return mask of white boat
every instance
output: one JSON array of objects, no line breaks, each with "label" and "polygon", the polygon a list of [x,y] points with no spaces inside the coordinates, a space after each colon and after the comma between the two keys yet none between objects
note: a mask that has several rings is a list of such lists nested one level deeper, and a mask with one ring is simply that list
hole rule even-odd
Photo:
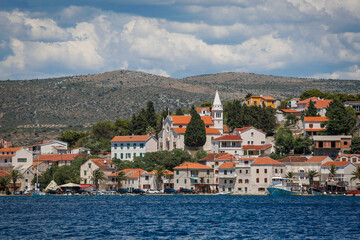
[{"label": "white boat", "polygon": [[268,194],[274,196],[291,195],[301,195],[302,193],[302,186],[300,181],[296,179],[293,179],[285,178],[278,176],[280,177],[273,177],[271,186],[266,189],[270,193]]}]

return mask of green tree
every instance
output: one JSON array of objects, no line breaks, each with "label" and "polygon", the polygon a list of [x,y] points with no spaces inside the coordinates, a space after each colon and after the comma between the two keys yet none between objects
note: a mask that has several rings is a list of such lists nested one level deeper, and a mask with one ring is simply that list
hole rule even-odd
[{"label": "green tree", "polygon": [[313,144],[313,140],[307,135],[304,137],[296,137],[294,140],[294,154],[304,154],[306,155],[311,153],[311,147]]},{"label": "green tree", "polygon": [[158,190],[162,190],[162,184],[163,180],[162,180],[165,175],[165,170],[166,170],[164,166],[162,165],[157,165],[155,171],[154,170],[155,174],[155,181],[156,189]]},{"label": "green tree", "polygon": [[11,179],[9,175],[5,175],[7,176],[0,177],[0,186],[6,190],[4,191],[8,191],[7,186],[10,184],[11,180]]},{"label": "green tree", "polygon": [[359,180],[360,182],[360,166],[357,166],[356,170],[352,172],[353,178],[352,176],[350,180],[353,181]]},{"label": "green tree", "polygon": [[354,136],[351,141],[351,147],[350,145],[351,151],[351,153],[354,154],[360,154],[360,137],[358,136]]},{"label": "green tree", "polygon": [[292,179],[294,176],[293,172],[289,172],[284,176],[287,178]]},{"label": "green tree", "polygon": [[17,188],[16,186],[16,182],[21,179],[23,179],[23,177],[21,173],[19,172],[21,171],[16,170],[12,170],[8,173],[10,173],[10,178],[12,182],[13,186],[13,191],[15,192]]},{"label": "green tree", "polygon": [[146,116],[148,126],[153,127],[151,128],[156,129],[157,127],[157,116],[155,111],[154,104],[152,101],[148,101],[147,103]]},{"label": "green tree", "polygon": [[99,181],[103,180],[107,180],[107,178],[104,172],[99,168],[95,170],[92,172],[92,176],[93,175],[91,179],[94,181],[97,191],[99,188]]},{"label": "green tree", "polygon": [[193,105],[191,112],[191,119],[186,129],[184,137],[184,142],[187,147],[198,148],[198,147],[202,147],[206,142],[206,132],[205,125],[199,114],[198,114]]},{"label": "green tree", "polygon": [[312,90],[308,90],[304,92],[300,95],[300,99],[303,100],[313,97],[317,97],[324,98],[324,92],[323,94],[320,90],[316,89],[310,89]]},{"label": "green tree", "polygon": [[306,110],[305,111],[305,116],[308,117],[314,117],[319,116],[317,112],[317,110],[313,102],[310,100],[309,104]]},{"label": "green tree", "polygon": [[306,175],[309,179],[310,186],[313,186],[313,179],[319,175],[319,173],[315,170],[309,170]]},{"label": "green tree", "polygon": [[325,122],[327,134],[332,135],[352,134],[353,132],[356,128],[356,115],[354,115],[352,111],[348,110],[344,107],[343,103],[337,100],[332,101],[327,109],[326,116],[328,120],[329,121]]},{"label": "green tree", "polygon": [[285,119],[286,117],[286,121],[285,125],[289,125],[287,126],[291,125],[296,124],[298,120],[297,116],[293,113],[289,113],[291,114],[286,114]]},{"label": "green tree", "polygon": [[180,107],[176,109],[175,115],[180,116],[184,115],[183,109],[181,109]]},{"label": "green tree", "polygon": [[116,177],[117,185],[118,183],[118,188],[121,188],[122,182],[122,181],[126,181],[127,179],[127,178],[126,174],[122,171],[120,171]]},{"label": "green tree", "polygon": [[248,92],[245,97],[245,101],[247,98],[251,98],[249,97],[253,96],[253,94]]},{"label": "green tree", "polygon": [[335,165],[334,164],[332,165],[331,166],[329,170],[329,177],[331,178],[335,177],[335,175],[337,171],[337,169]]},{"label": "green tree", "polygon": [[80,139],[86,136],[88,134],[86,133],[79,132],[75,131],[69,130],[64,132],[57,138],[61,141],[67,142],[69,145],[69,147],[73,147],[79,139]]},{"label": "green tree", "polygon": [[195,157],[196,161],[200,161],[199,160],[206,157],[207,156],[207,152],[204,150],[200,150],[195,153]]},{"label": "green tree", "polygon": [[212,103],[210,102],[203,102],[205,103],[201,103],[200,106],[201,107],[210,107],[211,108],[212,107]]},{"label": "green tree", "polygon": [[142,108],[137,116],[135,115],[133,115],[131,126],[131,133],[135,135],[143,135],[147,134],[146,132],[148,125],[147,117],[147,113],[145,109],[143,108]]},{"label": "green tree", "polygon": [[117,118],[114,124],[116,129],[117,134],[122,135],[120,136],[125,136],[130,135],[130,130],[131,120],[126,119],[124,120],[123,120],[119,118],[118,120]]},{"label": "green tree", "polygon": [[275,143],[277,151],[278,152],[283,155],[284,154],[288,154],[293,149],[294,143],[294,141],[291,130],[285,129],[281,127],[282,128],[279,128],[277,133],[275,136]]},{"label": "green tree", "polygon": [[96,140],[100,140],[105,139],[110,140],[114,137],[116,130],[114,124],[109,121],[105,121],[103,122],[99,122],[95,124],[92,128],[91,132],[94,137]]}]

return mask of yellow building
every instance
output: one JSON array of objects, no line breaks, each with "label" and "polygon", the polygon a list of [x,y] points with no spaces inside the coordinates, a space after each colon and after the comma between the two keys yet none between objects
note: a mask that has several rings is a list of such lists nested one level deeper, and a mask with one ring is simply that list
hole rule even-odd
[{"label": "yellow building", "polygon": [[246,105],[249,106],[261,106],[265,105],[265,107],[269,107],[276,108],[276,99],[272,98],[274,97],[266,96],[252,96],[246,99]]}]

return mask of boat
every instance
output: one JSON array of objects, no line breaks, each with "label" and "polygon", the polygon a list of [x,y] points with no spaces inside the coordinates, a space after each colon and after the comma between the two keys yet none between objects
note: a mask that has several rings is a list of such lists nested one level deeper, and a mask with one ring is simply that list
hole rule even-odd
[{"label": "boat", "polygon": [[268,194],[274,196],[278,196],[301,195],[302,193],[302,186],[300,181],[296,179],[284,178],[279,176],[277,177],[273,177],[271,186],[267,188]]},{"label": "boat", "polygon": [[224,192],[220,193],[216,193],[212,195],[214,196],[223,195],[229,195],[233,193],[231,192]]},{"label": "boat", "polygon": [[324,192],[319,189],[318,189],[314,187],[310,187],[309,189],[309,193],[313,196],[324,196],[325,194]]}]

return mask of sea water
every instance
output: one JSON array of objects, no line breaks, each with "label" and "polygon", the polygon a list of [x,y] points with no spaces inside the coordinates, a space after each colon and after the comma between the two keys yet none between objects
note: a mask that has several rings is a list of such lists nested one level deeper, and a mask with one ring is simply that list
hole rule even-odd
[{"label": "sea water", "polygon": [[360,197],[305,197],[295,196],[283,197],[261,196],[175,196],[56,196],[34,197],[0,197],[0,239],[360,239]]}]

